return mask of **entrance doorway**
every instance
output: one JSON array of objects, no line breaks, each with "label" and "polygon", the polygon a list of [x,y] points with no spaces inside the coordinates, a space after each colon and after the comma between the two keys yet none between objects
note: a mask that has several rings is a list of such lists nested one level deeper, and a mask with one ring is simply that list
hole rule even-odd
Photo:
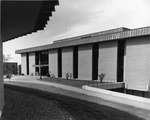
[{"label": "entrance doorway", "polygon": [[41,69],[41,75],[43,76],[47,76],[48,71],[49,73],[48,66],[42,66]]}]

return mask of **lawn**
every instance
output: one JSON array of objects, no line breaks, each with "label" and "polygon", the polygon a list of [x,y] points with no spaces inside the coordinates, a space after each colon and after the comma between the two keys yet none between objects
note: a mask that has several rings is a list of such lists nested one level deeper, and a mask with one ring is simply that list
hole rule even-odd
[{"label": "lawn", "polygon": [[52,93],[44,92],[38,90],[32,89],[28,89],[26,88],[7,85],[5,85],[5,106],[3,112],[2,118],[0,120],[143,120],[126,112],[122,111],[109,107],[92,103],[69,97]]}]

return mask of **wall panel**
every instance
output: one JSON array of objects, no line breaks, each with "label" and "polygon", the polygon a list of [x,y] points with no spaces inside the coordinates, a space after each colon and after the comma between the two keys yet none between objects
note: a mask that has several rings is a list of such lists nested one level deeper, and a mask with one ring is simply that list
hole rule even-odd
[{"label": "wall panel", "polygon": [[26,57],[26,53],[22,53],[24,54],[21,54],[21,70],[22,74],[27,75],[27,64]]},{"label": "wall panel", "polygon": [[105,78],[107,81],[111,81],[115,82],[117,78],[116,79],[117,71],[117,41],[111,41],[107,42],[99,43],[99,72],[98,72],[99,74],[104,73],[106,74]]},{"label": "wall panel", "polygon": [[143,91],[147,91],[149,83],[150,75],[150,42],[149,37],[136,37],[138,38],[133,38],[127,39],[126,44],[126,61],[125,76],[125,80],[127,89],[139,90]]},{"label": "wall panel", "polygon": [[32,66],[35,65],[35,52],[31,52],[33,53],[29,53],[29,75],[33,74],[34,76],[35,74],[35,67]]},{"label": "wall panel", "polygon": [[57,70],[58,66],[57,68],[58,64],[57,62],[58,62],[57,58],[58,60],[58,54],[57,56],[58,52],[57,49],[51,49],[53,50],[49,50],[49,71],[51,71],[51,74],[55,75],[55,77],[58,77],[58,68]]},{"label": "wall panel", "polygon": [[73,48],[72,47],[68,47],[66,48],[62,48],[62,77],[65,78],[66,78],[66,73],[71,73],[73,76]]},{"label": "wall panel", "polygon": [[89,45],[82,45],[78,47],[79,52],[78,55],[78,77],[79,79],[92,80],[92,44],[87,44]]}]

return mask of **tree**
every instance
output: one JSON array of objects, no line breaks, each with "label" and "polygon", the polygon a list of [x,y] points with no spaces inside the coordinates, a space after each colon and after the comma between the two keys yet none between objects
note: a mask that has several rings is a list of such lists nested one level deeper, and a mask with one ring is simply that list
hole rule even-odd
[{"label": "tree", "polygon": [[11,73],[9,72],[10,70],[9,66],[5,63],[8,62],[11,58],[12,60],[11,55],[12,54],[6,55],[3,54],[3,71],[6,76],[6,77],[10,79],[11,77]]},{"label": "tree", "polygon": [[10,60],[11,58],[12,60],[11,55],[12,54],[6,55],[4,55],[3,53],[3,61],[4,63]]},{"label": "tree", "polygon": [[104,78],[105,78],[106,73],[105,75],[105,73],[102,73],[98,75],[99,77],[100,83],[102,83]]}]

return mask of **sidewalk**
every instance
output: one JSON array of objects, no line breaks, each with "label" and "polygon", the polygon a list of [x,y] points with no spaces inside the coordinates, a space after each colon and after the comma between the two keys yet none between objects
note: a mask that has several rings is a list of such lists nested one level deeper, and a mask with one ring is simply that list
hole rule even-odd
[{"label": "sidewalk", "polygon": [[[17,80],[22,81],[26,81],[24,82],[29,81],[31,81],[29,82],[34,81],[48,82],[55,83],[65,85],[74,86],[72,87],[82,88],[83,85],[86,85],[94,83],[99,83],[99,81],[94,81],[94,82],[90,80],[86,80],[72,79],[58,78],[53,78],[42,76],[42,79],[40,79],[40,76],[13,76],[10,80],[11,81],[19,81]],[[4,79],[7,81],[9,81],[8,79]]]},{"label": "sidewalk", "polygon": [[44,91],[49,92],[55,93],[67,96],[79,99],[84,100],[95,103],[102,105],[105,105],[111,107],[116,108],[120,110],[125,111],[132,114],[143,118],[148,120],[150,117],[150,111],[148,110],[146,110],[123,104],[116,103],[111,101],[104,100],[103,98],[99,97],[98,98],[98,93],[94,92],[71,86],[59,84],[57,83],[47,82],[39,80],[36,80],[40,78],[39,77],[27,76],[27,78],[22,76],[23,77],[13,77],[10,81],[10,83],[8,79],[5,79],[5,84],[13,85],[36,89]]}]

